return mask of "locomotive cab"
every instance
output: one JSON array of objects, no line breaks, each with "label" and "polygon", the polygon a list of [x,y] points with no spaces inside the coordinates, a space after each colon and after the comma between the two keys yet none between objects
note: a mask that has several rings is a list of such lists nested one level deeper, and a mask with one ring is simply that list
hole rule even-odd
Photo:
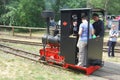
[{"label": "locomotive cab", "polygon": [[[65,62],[72,64],[74,64],[74,66],[77,62],[77,56],[78,50],[76,44],[77,46],[78,37],[79,37],[78,35],[74,36],[73,33],[73,29],[74,27],[72,23],[75,21],[77,22],[77,34],[78,32],[79,26],[81,22],[81,19],[82,15],[86,15],[88,18],[88,26],[89,28],[90,20],[90,15],[92,14],[92,10],[87,8],[88,9],[65,9],[61,10],[61,36],[60,51],[62,56],[65,56]],[[102,65],[102,55],[103,41],[103,37],[98,37],[95,39],[90,39],[88,38],[87,54],[86,57],[86,65],[87,67],[93,65]],[[93,12],[96,12],[96,10],[93,10]],[[65,22],[66,24],[66,25],[64,24]]]}]

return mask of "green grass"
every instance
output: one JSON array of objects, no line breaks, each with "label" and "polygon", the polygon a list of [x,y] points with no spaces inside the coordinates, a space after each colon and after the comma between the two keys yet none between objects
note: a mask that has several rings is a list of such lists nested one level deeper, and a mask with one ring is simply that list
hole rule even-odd
[{"label": "green grass", "polygon": [[4,54],[6,53],[0,51],[0,80],[81,80],[81,79],[83,75],[84,74],[74,72],[72,71],[68,71],[63,69],[50,66],[42,64],[43,63],[36,63],[29,60],[25,59],[12,55],[8,54]]},{"label": "green grass", "polygon": [[[89,77],[85,76],[86,75],[79,73],[81,72],[77,72],[70,70],[69,71],[61,68],[58,68],[42,64],[43,63],[36,63],[29,60],[18,57],[13,55],[7,54],[1,51],[0,52],[0,80],[89,80]],[[39,46],[36,47],[36,46],[25,45],[21,44],[8,43],[4,43],[4,44],[12,46],[30,51],[35,50],[33,51],[38,52],[39,48]],[[120,62],[120,58],[118,57],[110,58],[112,57],[107,57],[107,53],[103,53],[103,59],[104,61],[117,62],[119,63]]]},{"label": "green grass", "polygon": [[[61,69],[49,66],[47,66],[43,64],[35,63],[25,59],[17,57],[13,55],[7,54],[2,53],[4,52],[0,52],[0,74],[1,72],[0,76],[0,80],[80,80],[81,76],[81,74],[74,74],[74,72],[65,71]],[[0,42],[0,43],[8,45],[13,47],[18,48],[31,52],[36,52],[34,53],[39,54],[39,49],[42,47],[38,46],[34,46],[19,44],[10,43],[6,42]],[[69,75],[74,75],[70,77],[69,76]]]}]

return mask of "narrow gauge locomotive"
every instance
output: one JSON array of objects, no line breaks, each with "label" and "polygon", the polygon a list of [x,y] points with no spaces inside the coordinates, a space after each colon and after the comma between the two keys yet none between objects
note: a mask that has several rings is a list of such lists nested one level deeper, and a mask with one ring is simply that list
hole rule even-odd
[{"label": "narrow gauge locomotive", "polygon": [[81,22],[81,17],[82,15],[86,15],[88,18],[88,33],[89,31],[90,17],[92,13],[97,12],[102,15],[104,16],[104,10],[102,9],[98,9],[82,8],[79,8],[75,9],[62,9],[60,10],[61,16],[61,25],[59,29],[56,28],[54,31],[55,35],[51,35],[49,30],[50,26],[49,25],[51,16],[52,17],[54,17],[54,13],[51,11],[43,11],[42,15],[47,21],[47,34],[43,36],[42,40],[43,46],[42,50],[41,48],[40,51],[40,59],[43,60],[47,61],[49,63],[58,64],[64,67],[65,68],[72,68],[85,71],[87,75],[89,75],[93,73],[96,70],[102,67],[103,65],[102,57],[103,41],[103,37],[98,37],[94,39],[89,39],[89,35],[87,42],[88,42],[87,49],[86,61],[86,65],[85,67],[81,66],[76,66],[77,62],[78,62],[77,57],[78,50],[76,44],[77,46],[78,37],[77,33],[74,34],[73,28],[73,24],[71,24],[75,21],[77,21],[78,25],[77,31],[78,31],[79,25]]}]

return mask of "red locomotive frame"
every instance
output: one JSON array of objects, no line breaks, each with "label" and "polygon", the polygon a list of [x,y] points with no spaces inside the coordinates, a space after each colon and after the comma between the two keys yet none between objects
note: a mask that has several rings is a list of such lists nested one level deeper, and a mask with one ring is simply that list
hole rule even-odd
[{"label": "red locomotive frame", "polygon": [[46,56],[45,57],[45,61],[46,61],[53,64],[56,63],[54,64],[59,64],[65,68],[69,68],[69,67],[80,70],[84,70],[86,72],[86,76],[87,75],[93,74],[92,73],[102,67],[97,65],[96,66],[92,66],[86,67],[78,66],[71,64],[65,63],[64,59],[66,59],[64,57],[59,55],[59,47],[54,47],[54,46],[49,44],[48,46],[47,44],[47,48],[43,49],[40,49],[40,57]]}]

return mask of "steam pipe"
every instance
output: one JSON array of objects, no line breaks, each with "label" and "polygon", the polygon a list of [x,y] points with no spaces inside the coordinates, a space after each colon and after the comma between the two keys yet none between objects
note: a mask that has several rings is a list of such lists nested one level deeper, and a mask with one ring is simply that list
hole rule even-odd
[{"label": "steam pipe", "polygon": [[50,22],[49,17],[46,18],[47,26],[47,33],[49,36],[50,32],[49,26]]}]

